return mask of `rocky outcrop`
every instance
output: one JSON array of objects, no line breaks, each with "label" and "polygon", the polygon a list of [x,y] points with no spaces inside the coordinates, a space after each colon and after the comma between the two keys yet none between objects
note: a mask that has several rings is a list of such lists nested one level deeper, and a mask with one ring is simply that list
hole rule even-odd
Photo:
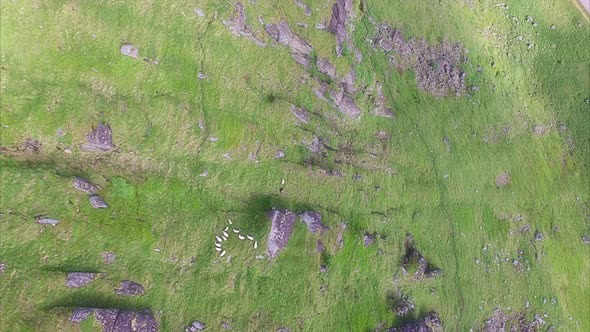
[{"label": "rocky outcrop", "polygon": [[241,37],[245,37],[255,42],[255,44],[261,47],[265,47],[267,44],[255,36],[253,30],[251,26],[246,24],[246,17],[245,13],[244,8],[241,2],[236,2],[234,5],[233,17],[227,20],[222,20],[223,24],[227,27],[230,32],[236,36]]},{"label": "rocky outcrop", "polygon": [[286,21],[282,20],[277,24],[266,24],[265,29],[269,36],[275,40],[278,43],[289,48],[292,56],[298,64],[308,67],[310,66],[312,48],[310,44],[292,30]]},{"label": "rocky outcrop", "polygon": [[291,211],[285,209],[283,210],[273,210],[269,213],[269,217],[271,220],[271,227],[268,239],[267,250],[267,254],[270,258],[274,258],[281,250],[285,248],[292,234],[295,223],[296,223],[297,215]]},{"label": "rocky outcrop", "polygon": [[338,111],[352,118],[357,118],[361,113],[361,111],[356,104],[352,98],[347,95],[342,91],[336,90],[330,90],[330,96],[336,107]]},{"label": "rocky outcrop", "polygon": [[328,229],[321,221],[321,217],[322,219],[321,213],[312,211],[305,211],[299,215],[301,221],[306,224],[309,231],[313,233],[322,233]]},{"label": "rocky outcrop", "polygon": [[348,38],[346,30],[348,18],[352,15],[353,5],[351,0],[336,0],[332,8],[332,14],[328,30],[336,35],[337,44],[336,48],[336,52],[339,57],[342,53],[344,40],[345,42]]},{"label": "rocky outcrop", "polygon": [[414,245],[414,239],[412,235],[408,234],[403,244],[404,248],[404,254],[401,263],[402,269],[406,274],[409,267],[417,265],[417,269],[414,275],[414,280],[419,280],[425,277],[433,277],[441,274],[441,269],[432,266],[422,255]]},{"label": "rocky outcrop", "polygon": [[113,142],[112,135],[112,131],[109,125],[105,123],[99,123],[94,130],[89,133],[86,138],[86,143],[81,145],[81,150],[93,152],[98,151],[107,152],[112,150],[115,146]]},{"label": "rocky outcrop", "polygon": [[390,328],[385,331],[387,332],[443,332],[443,325],[441,321],[438,317],[436,313],[432,312],[425,317],[417,321],[406,323],[398,327]]},{"label": "rocky outcrop", "polygon": [[441,98],[450,95],[461,95],[465,90],[465,74],[460,65],[467,62],[464,49],[459,43],[444,41],[440,44],[430,44],[423,40],[406,39],[401,31],[384,24],[376,27],[377,31],[373,44],[388,54],[392,66],[401,69],[410,69],[415,72],[418,88],[431,94],[437,98]]},{"label": "rocky outcrop", "polygon": [[75,177],[73,181],[73,187],[77,190],[82,191],[90,195],[95,194],[98,192],[98,188],[87,180],[84,179],[79,177]]},{"label": "rocky outcrop", "polygon": [[108,208],[108,206],[104,200],[103,198],[98,195],[91,195],[89,198],[90,203],[93,208],[98,209]]},{"label": "rocky outcrop", "polygon": [[71,272],[66,275],[66,286],[69,288],[78,288],[88,284],[95,280],[97,278],[97,274],[95,273],[77,272]]},{"label": "rocky outcrop", "polygon": [[300,121],[305,124],[309,124],[310,118],[309,113],[307,110],[294,106],[296,105],[291,105],[290,109],[291,109],[292,114]]},{"label": "rocky outcrop", "polygon": [[86,320],[92,315],[93,315],[97,323],[99,323],[102,327],[103,332],[158,332],[158,324],[157,322],[149,310],[136,311],[120,309],[109,309],[87,308],[81,307],[75,309],[69,320],[72,322],[79,323]]},{"label": "rocky outcrop", "polygon": [[120,288],[115,289],[115,293],[119,295],[134,296],[144,295],[145,291],[144,287],[140,284],[133,281],[126,280],[122,280]]}]

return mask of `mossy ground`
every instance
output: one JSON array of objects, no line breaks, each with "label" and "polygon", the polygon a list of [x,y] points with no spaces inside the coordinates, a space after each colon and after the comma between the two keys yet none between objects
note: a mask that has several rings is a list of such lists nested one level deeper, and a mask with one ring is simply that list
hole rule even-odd
[{"label": "mossy ground", "polygon": [[[530,302],[529,314],[546,313],[548,322],[563,331],[590,331],[590,247],[582,243],[581,236],[589,233],[590,105],[590,29],[587,20],[569,0],[507,0],[508,10],[491,1],[433,1],[367,1],[364,15],[358,8],[352,38],[365,57],[357,70],[359,85],[381,80],[387,100],[397,114],[395,119],[378,118],[366,110],[359,120],[349,120],[316,99],[304,68],[295,64],[285,48],[259,48],[248,39],[232,36],[220,21],[231,16],[232,3],[181,1],[1,1],[1,146],[8,149],[31,137],[43,142],[41,153],[1,155],[0,258],[8,267],[0,279],[0,329],[4,331],[69,331],[97,329],[90,324],[76,325],[67,321],[71,306],[151,308],[164,331],[180,331],[196,318],[216,330],[228,319],[236,331],[269,331],[282,327],[307,331],[368,331],[384,320],[389,325],[398,322],[388,306],[387,294],[399,288],[411,297],[420,312],[437,311],[448,330],[465,331],[484,322],[496,307],[517,312]],[[467,84],[480,86],[472,95],[437,100],[417,89],[413,73],[390,70],[386,56],[365,43],[374,32],[367,16],[402,29],[408,37],[461,42],[468,49]],[[316,238],[299,222],[288,246],[273,263],[253,258],[264,251],[263,240],[257,251],[236,241],[228,246],[232,262],[217,259],[213,239],[230,217],[237,226],[264,240],[270,226],[265,213],[273,207],[320,210],[332,231],[326,235],[329,273],[319,274],[320,259],[315,252]],[[314,11],[309,18],[294,3],[244,2],[248,22],[268,40],[256,18],[261,15],[267,23],[283,18],[314,46],[314,54],[328,57],[342,74],[352,62],[350,51],[336,59],[334,36],[312,26],[329,20],[332,2],[306,1]],[[421,253],[444,272],[441,277],[416,282],[402,275],[399,266],[405,234],[411,232]],[[334,147],[349,147],[345,164],[338,151],[329,153],[324,165],[342,170],[344,178],[326,176],[305,163],[309,153],[301,141],[310,141],[314,132]],[[116,152],[100,155],[82,152],[79,148],[92,124],[107,121],[113,130]],[[100,192],[111,208],[92,210],[85,195],[72,189],[72,176],[82,176],[103,187]],[[106,271],[107,277],[75,291],[64,287],[64,271]],[[146,294],[138,298],[121,298],[112,289],[122,279],[136,280],[146,287]],[[310,125],[296,126],[289,109],[289,102],[314,112]],[[140,48],[141,60],[122,56],[118,47],[126,41]],[[56,228],[37,226],[33,217],[42,214],[63,220]],[[531,270],[519,273],[511,262],[521,248]],[[339,223],[348,222],[343,250],[334,251]],[[383,235],[373,246],[364,249],[361,238],[365,231]],[[512,183],[497,189],[494,177],[509,171]],[[118,259],[109,267],[102,263],[101,252],[114,251]],[[481,139],[506,127],[511,130],[492,143]],[[548,134],[539,137],[530,130],[536,125],[551,126]],[[374,134],[382,129],[392,137],[383,143]],[[258,164],[247,159],[250,152],[259,148]],[[534,242],[534,229],[544,233],[544,242]],[[286,159],[273,159],[278,148],[286,150]],[[521,222],[501,220],[505,216],[523,215]],[[295,28],[297,20],[309,23],[309,29]],[[198,5],[207,17],[199,17],[192,12]],[[527,223],[532,231],[522,234],[517,231]],[[442,138],[448,137],[452,147],[449,152]],[[576,144],[570,156],[568,137]],[[209,77],[198,81],[198,69]],[[68,134],[55,135],[60,127]]]}]

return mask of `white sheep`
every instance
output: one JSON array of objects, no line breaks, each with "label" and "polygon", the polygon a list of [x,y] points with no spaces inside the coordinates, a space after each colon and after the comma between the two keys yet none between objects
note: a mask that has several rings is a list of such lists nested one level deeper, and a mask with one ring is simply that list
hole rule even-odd
[{"label": "white sheep", "polygon": [[218,236],[216,235],[215,237],[217,241],[221,242],[223,240]]},{"label": "white sheep", "polygon": [[228,237],[229,237],[228,233],[225,231],[223,231],[223,236],[227,238]]},{"label": "white sheep", "polygon": [[240,240],[244,240],[245,238],[243,235],[239,234],[238,233],[238,237]]},{"label": "white sheep", "polygon": [[226,251],[225,250],[221,252],[220,257],[223,257],[226,253]]},{"label": "white sheep", "polygon": [[254,249],[257,249],[257,241],[255,241],[254,244]]},{"label": "white sheep", "polygon": [[215,250],[219,252],[220,251],[223,249],[216,247],[215,246]]},{"label": "white sheep", "polygon": [[233,229],[233,232],[237,234],[238,233],[240,233],[240,230],[238,229]]},{"label": "white sheep", "polygon": [[254,237],[250,236],[252,235],[247,235],[247,238],[252,241],[253,239],[254,241]]},{"label": "white sheep", "polygon": [[221,248],[222,244],[221,246],[221,243],[219,243],[215,242],[215,246],[219,248]]},{"label": "white sheep", "polygon": [[231,226],[233,224],[231,220],[229,219],[228,218],[228,222]]}]

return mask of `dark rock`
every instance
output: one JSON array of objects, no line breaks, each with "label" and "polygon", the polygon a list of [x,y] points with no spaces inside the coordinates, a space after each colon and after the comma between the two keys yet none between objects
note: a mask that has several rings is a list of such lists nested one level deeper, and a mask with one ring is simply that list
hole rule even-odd
[{"label": "dark rock", "polygon": [[291,105],[290,109],[291,109],[292,114],[300,121],[305,124],[309,124],[310,118],[309,113],[307,110]]},{"label": "dark rock", "polygon": [[336,53],[339,57],[342,53],[343,47],[343,42],[348,38],[346,28],[347,23],[348,19],[352,14],[352,7],[353,5],[352,0],[336,0],[332,8],[332,14],[329,26],[328,27],[328,31],[335,34],[337,40]]},{"label": "dark rock", "polygon": [[505,172],[497,176],[495,182],[497,187],[503,187],[511,183],[511,181],[509,173]]},{"label": "dark rock", "polygon": [[330,79],[335,80],[336,73],[336,69],[334,65],[326,58],[318,58],[316,61],[316,66],[319,71],[329,77]]},{"label": "dark rock", "polygon": [[38,224],[45,225],[50,225],[55,227],[57,224],[61,222],[61,220],[54,219],[48,218],[38,218],[37,221]]},{"label": "dark rock", "polygon": [[104,123],[99,123],[95,129],[88,134],[86,138],[87,142],[81,146],[82,150],[89,151],[101,151],[106,152],[112,150],[115,146],[112,139],[112,131],[109,125]]},{"label": "dark rock", "polygon": [[323,253],[324,249],[324,245],[322,241],[318,239],[316,243],[316,252],[320,254]]},{"label": "dark rock", "polygon": [[436,313],[433,312],[428,315],[422,319],[417,321],[406,323],[398,327],[387,329],[386,332],[443,332],[443,327],[442,323],[438,317]]},{"label": "dark rock", "polygon": [[233,328],[230,322],[228,321],[224,321],[222,324],[223,329],[226,330],[232,330]]},{"label": "dark rock", "polygon": [[357,118],[361,114],[361,110],[360,110],[352,99],[342,91],[338,91],[330,90],[330,96],[334,103],[338,111],[352,118]]},{"label": "dark rock", "polygon": [[590,237],[586,235],[583,235],[581,238],[584,244],[588,244],[586,245],[590,244]]},{"label": "dark rock", "polygon": [[139,50],[135,46],[131,44],[125,43],[120,46],[120,50],[121,54],[137,59],[139,56]]},{"label": "dark rock", "polygon": [[92,207],[97,209],[102,208],[108,208],[108,206],[104,200],[98,195],[91,195],[89,198],[90,203]]},{"label": "dark rock", "polygon": [[83,191],[84,192],[88,194],[95,194],[98,192],[98,188],[88,181],[82,178],[78,177],[75,177],[73,181],[73,187],[77,190]]},{"label": "dark rock", "polygon": [[364,246],[367,247],[371,245],[374,241],[375,238],[374,235],[366,233],[365,232],[364,239]]},{"label": "dark rock", "polygon": [[243,6],[241,2],[236,2],[234,5],[233,17],[231,19],[222,21],[225,26],[236,36],[241,36],[246,37],[250,39],[255,42],[255,44],[261,47],[265,47],[266,43],[261,40],[254,35],[252,27],[246,24],[246,19],[245,12]]},{"label": "dark rock", "polygon": [[114,253],[110,252],[104,252],[100,255],[102,256],[103,263],[108,265],[112,264],[115,260],[116,259],[116,255]]},{"label": "dark rock", "polygon": [[311,16],[312,12],[311,8],[306,4],[303,1],[299,0],[295,0],[295,4],[300,7],[304,9],[306,17],[307,16]]},{"label": "dark rock", "polygon": [[534,234],[536,242],[537,241],[542,241],[543,239],[543,235],[539,232],[541,231],[536,230]]},{"label": "dark rock", "polygon": [[310,66],[312,48],[310,44],[298,35],[293,32],[286,21],[282,20],[279,24],[269,24],[265,25],[265,29],[268,35],[280,44],[289,48],[293,57],[297,63],[306,67]]},{"label": "dark rock", "polygon": [[271,258],[273,258],[286,246],[291,235],[297,218],[297,215],[291,211],[285,209],[283,210],[273,210],[269,213],[269,217],[271,220],[271,227],[268,239],[267,250],[267,255]]},{"label": "dark rock", "polygon": [[415,72],[418,88],[431,94],[437,98],[441,98],[450,94],[461,95],[465,90],[465,74],[459,66],[467,61],[463,47],[458,43],[452,43],[445,41],[438,45],[432,45],[423,40],[406,39],[401,32],[386,25],[377,26],[377,32],[373,44],[390,55],[390,64],[397,69],[411,69]]},{"label": "dark rock", "polygon": [[67,274],[66,279],[66,286],[70,288],[78,288],[90,283],[96,279],[97,275],[96,273],[76,272],[72,272]]},{"label": "dark rock", "polygon": [[27,139],[27,140],[23,142],[20,148],[17,148],[18,151],[22,151],[28,153],[38,153],[42,147],[42,143],[38,140],[30,138]]},{"label": "dark rock", "polygon": [[145,291],[144,287],[140,284],[132,281],[127,280],[123,280],[121,283],[121,287],[117,289],[115,289],[115,293],[119,295],[134,296],[144,295]]},{"label": "dark rock", "polygon": [[277,332],[290,332],[290,330],[286,328],[281,328],[276,331]]},{"label": "dark rock", "polygon": [[325,264],[321,264],[320,267],[320,273],[326,273],[327,271],[327,265]]},{"label": "dark rock", "polygon": [[323,141],[320,137],[314,135],[312,139],[312,143],[307,146],[310,151],[318,154],[322,154],[324,152],[325,148]]},{"label": "dark rock", "polygon": [[206,329],[206,325],[203,323],[197,320],[196,320],[192,322],[192,324],[185,329],[185,332],[194,332],[201,331]]},{"label": "dark rock", "polygon": [[102,330],[106,332],[158,332],[158,323],[149,311],[135,311],[119,309],[103,309],[81,308],[76,308],[70,320],[74,322],[80,322],[88,318],[93,312],[97,322],[102,325]]},{"label": "dark rock", "polygon": [[388,302],[392,310],[396,316],[401,317],[405,316],[409,313],[414,310],[415,305],[405,296],[398,290],[395,294],[390,294],[388,297]]},{"label": "dark rock", "polygon": [[408,234],[405,239],[403,244],[404,248],[404,254],[401,261],[402,270],[406,271],[410,268],[408,267],[417,265],[417,269],[414,275],[413,280],[419,280],[425,277],[432,277],[437,276],[441,274],[441,270],[431,265],[421,254],[415,247],[413,241],[414,240],[412,235]]},{"label": "dark rock", "polygon": [[307,225],[308,230],[313,233],[317,233],[318,232],[323,233],[323,231],[328,229],[321,221],[321,213],[312,211],[306,211],[299,215],[299,216],[302,222],[306,223]]}]

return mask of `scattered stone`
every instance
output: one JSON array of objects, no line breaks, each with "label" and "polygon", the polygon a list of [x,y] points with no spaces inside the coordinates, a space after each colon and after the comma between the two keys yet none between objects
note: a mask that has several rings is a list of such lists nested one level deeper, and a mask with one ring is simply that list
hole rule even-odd
[{"label": "scattered stone", "polygon": [[206,169],[200,174],[198,175],[201,177],[207,177],[209,173],[207,169]]},{"label": "scattered stone", "polygon": [[291,105],[290,109],[291,109],[292,114],[300,121],[305,124],[309,124],[310,118],[309,113],[307,110]]},{"label": "scattered stone", "polygon": [[329,26],[328,31],[335,34],[337,40],[336,53],[339,57],[342,53],[343,47],[343,43],[348,37],[346,29],[348,19],[352,14],[353,0],[336,0],[332,8],[332,14]]},{"label": "scattered stone", "polygon": [[364,238],[364,246],[367,247],[371,245],[374,241],[375,237],[373,234],[365,233]]},{"label": "scattered stone", "polygon": [[81,145],[82,150],[87,151],[101,151],[106,152],[112,150],[115,146],[112,139],[112,131],[109,125],[104,123],[99,123],[94,130],[89,133],[86,138],[87,139],[87,143]]},{"label": "scattered stone", "polygon": [[536,242],[537,241],[541,241],[543,240],[543,236],[540,231],[536,230],[534,234]]},{"label": "scattered stone", "polygon": [[307,147],[311,152],[319,154],[324,153],[322,152],[326,149],[325,148],[323,141],[320,137],[314,135],[312,139],[312,140],[311,144],[308,144]]},{"label": "scattered stone", "polygon": [[57,131],[56,134],[58,137],[62,137],[66,135],[67,133],[64,129],[60,127]]},{"label": "scattered stone", "polygon": [[207,76],[204,74],[203,74],[201,70],[199,70],[197,76],[198,79],[203,80],[208,78],[208,76]]},{"label": "scattered stone", "polygon": [[496,182],[495,180],[496,185],[498,188],[503,187],[511,183],[511,181],[509,173],[505,172],[496,177]]},{"label": "scattered stone", "polygon": [[276,331],[277,332],[290,332],[290,330],[286,328],[281,328]]},{"label": "scattered stone", "polygon": [[7,265],[5,263],[1,262],[0,263],[0,276],[4,273],[7,267]]},{"label": "scattered stone", "polygon": [[116,257],[115,253],[111,252],[104,252],[100,255],[102,256],[103,263],[109,265],[113,263],[115,261]]},{"label": "scattered stone", "polygon": [[149,310],[135,311],[120,309],[108,309],[86,308],[76,308],[69,320],[72,322],[79,323],[87,319],[90,315],[94,314],[96,321],[102,326],[102,330],[106,332],[158,332],[158,324],[157,322]]},{"label": "scattered stone", "polygon": [[316,252],[319,254],[323,253],[324,249],[324,245],[322,241],[318,239],[316,243]]},{"label": "scattered stone", "polygon": [[295,0],[295,4],[300,7],[304,9],[306,17],[307,16],[311,16],[312,12],[311,8],[306,4],[303,1],[299,0]]},{"label": "scattered stone", "polygon": [[432,45],[423,40],[416,41],[412,39],[406,40],[401,31],[384,24],[377,27],[377,32],[373,44],[390,55],[390,62],[393,67],[403,69],[411,69],[415,72],[418,88],[431,94],[437,98],[441,98],[451,94],[459,96],[465,91],[465,72],[460,69],[460,64],[468,62],[460,43],[452,43],[445,41],[438,45]]},{"label": "scattered stone", "polygon": [[590,245],[590,237],[586,235],[583,235],[581,238],[584,244],[588,245],[589,243]]},{"label": "scattered stone", "polygon": [[445,145],[447,152],[450,152],[452,147],[449,139],[446,135],[443,139],[443,141]]},{"label": "scattered stone", "polygon": [[48,218],[38,218],[37,221],[38,224],[45,225],[50,225],[54,227],[59,223],[62,221],[60,220]]},{"label": "scattered stone", "polygon": [[320,267],[320,273],[327,273],[327,265],[325,264],[321,264]]},{"label": "scattered stone", "polygon": [[389,328],[385,332],[443,332],[443,325],[441,321],[435,312],[432,312],[425,317],[417,321],[405,323],[399,327]]},{"label": "scattered stone", "polygon": [[245,12],[243,6],[241,2],[236,2],[234,5],[233,17],[231,19],[222,21],[225,26],[236,36],[241,36],[246,37],[250,39],[255,42],[255,44],[261,47],[266,47],[266,43],[261,40],[254,35],[252,27],[246,24],[246,19]]},{"label": "scattered stone", "polygon": [[285,151],[283,150],[278,150],[275,155],[275,159],[281,159],[285,157]]},{"label": "scattered stone", "polygon": [[206,329],[206,325],[203,323],[197,320],[194,320],[191,325],[188,326],[185,330],[185,332],[193,332],[202,331]]},{"label": "scattered stone", "polygon": [[319,24],[315,24],[315,28],[319,30],[325,30],[326,28],[326,27],[325,23],[317,23]]},{"label": "scattered stone", "polygon": [[93,208],[97,209],[108,208],[108,206],[104,200],[98,195],[91,195],[89,198],[90,203]]},{"label": "scattered stone", "polygon": [[217,137],[211,136],[206,139],[210,142],[215,142],[219,141],[219,138]]},{"label": "scattered stone", "polygon": [[390,136],[387,132],[380,130],[376,135],[378,139],[382,141],[389,140]]},{"label": "scattered stone", "polygon": [[268,239],[267,250],[267,255],[271,258],[273,258],[286,246],[291,235],[297,218],[297,215],[291,211],[285,209],[281,210],[273,210],[269,213],[269,217],[271,220],[271,227]]},{"label": "scattered stone", "polygon": [[265,29],[268,35],[280,44],[289,48],[293,57],[297,63],[306,67],[310,66],[312,48],[310,44],[298,35],[293,32],[286,21],[282,20],[279,24],[269,24],[265,25]]},{"label": "scattered stone", "polygon": [[91,195],[96,193],[98,192],[98,188],[94,185],[88,181],[82,178],[78,177],[75,177],[73,181],[73,185],[74,189],[79,190]]},{"label": "scattered stone", "polygon": [[78,288],[90,283],[96,279],[97,275],[96,273],[76,272],[71,272],[66,275],[66,286],[69,288]]},{"label": "scattered stone", "polygon": [[329,77],[330,79],[335,80],[336,74],[336,69],[334,65],[326,58],[322,57],[323,58],[318,58],[316,61],[316,66],[319,71]]},{"label": "scattered stone", "polygon": [[115,294],[121,295],[132,296],[138,296],[142,295],[146,292],[145,291],[144,287],[140,284],[132,281],[127,280],[123,280],[121,283],[121,287],[116,289],[115,290]]},{"label": "scattered stone", "polygon": [[139,50],[135,46],[131,44],[125,43],[120,46],[120,50],[121,54],[137,59],[139,56]]},{"label": "scattered stone", "polygon": [[302,222],[303,222],[308,225],[307,226],[308,230],[313,233],[323,233],[323,231],[328,230],[328,226],[327,228],[321,221],[321,213],[312,211],[306,211],[299,215],[299,216]]},{"label": "scattered stone", "polygon": [[308,28],[308,24],[304,22],[296,22],[296,25],[302,28],[308,29],[306,28]]}]

